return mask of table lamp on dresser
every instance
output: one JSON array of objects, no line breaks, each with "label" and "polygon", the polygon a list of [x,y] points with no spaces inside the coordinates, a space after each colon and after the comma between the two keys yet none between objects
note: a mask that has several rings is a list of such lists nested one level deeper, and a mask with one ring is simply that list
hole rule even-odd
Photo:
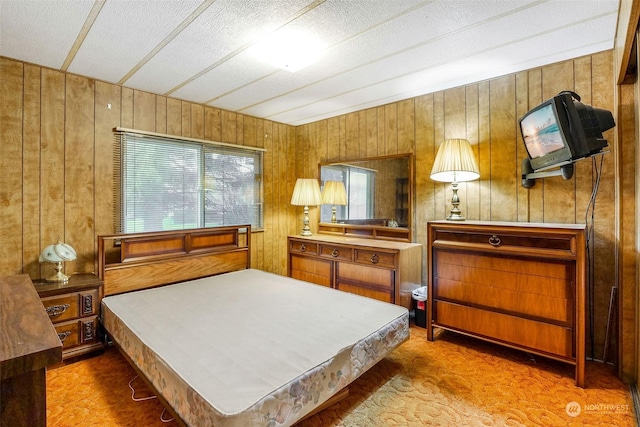
[{"label": "table lamp on dresser", "polygon": [[311,236],[312,234],[309,225],[309,206],[318,206],[322,204],[322,197],[317,179],[299,178],[296,182],[291,200],[291,204],[295,206],[303,206],[304,208],[303,229],[301,235],[304,236]]},{"label": "table lamp on dresser", "polygon": [[451,183],[453,192],[451,203],[453,206],[447,219],[453,221],[464,221],[464,217],[459,208],[460,200],[458,194],[458,183],[474,180],[480,177],[479,169],[469,141],[465,139],[448,139],[439,146],[430,176],[431,180]]}]

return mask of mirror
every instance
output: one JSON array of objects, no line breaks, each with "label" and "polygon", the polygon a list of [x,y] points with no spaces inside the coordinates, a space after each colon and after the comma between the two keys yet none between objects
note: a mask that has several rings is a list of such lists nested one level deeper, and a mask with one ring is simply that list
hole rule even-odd
[{"label": "mirror", "polygon": [[[411,208],[412,154],[399,155],[325,163],[320,165],[320,182],[323,189],[326,181],[340,181],[344,183],[347,196],[347,206],[336,205],[336,225],[340,224],[397,228],[410,228],[412,215]],[[332,223],[332,205],[321,205],[320,218],[321,223]]]}]

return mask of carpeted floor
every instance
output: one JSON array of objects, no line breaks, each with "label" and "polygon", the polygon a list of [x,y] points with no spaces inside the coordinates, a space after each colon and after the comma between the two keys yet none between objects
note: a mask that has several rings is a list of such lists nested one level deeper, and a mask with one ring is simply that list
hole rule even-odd
[{"label": "carpeted floor", "polygon": [[[426,329],[411,326],[411,339],[366,373],[351,385],[349,396],[337,404],[300,423],[299,427],[513,426],[635,426],[635,420],[629,388],[614,376],[613,367],[591,362],[586,365],[586,389],[575,388],[571,366],[444,331],[433,343],[426,341]],[[47,372],[47,410],[49,427],[176,426],[175,422],[161,422],[162,406],[156,399],[133,402],[128,384],[135,374],[113,347],[98,356],[59,366]],[[149,395],[139,378],[134,382],[137,398]]]}]

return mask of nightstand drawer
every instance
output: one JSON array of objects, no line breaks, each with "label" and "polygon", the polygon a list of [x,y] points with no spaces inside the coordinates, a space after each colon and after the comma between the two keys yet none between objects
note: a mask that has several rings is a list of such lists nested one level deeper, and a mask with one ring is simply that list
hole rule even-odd
[{"label": "nightstand drawer", "polygon": [[42,301],[48,315],[52,322],[58,322],[76,318],[79,317],[79,294],[75,293],[66,295],[46,298],[42,298]]},{"label": "nightstand drawer", "polygon": [[79,321],[70,321],[54,325],[55,329],[61,342],[63,346],[63,350],[77,345],[80,343],[79,330]]}]

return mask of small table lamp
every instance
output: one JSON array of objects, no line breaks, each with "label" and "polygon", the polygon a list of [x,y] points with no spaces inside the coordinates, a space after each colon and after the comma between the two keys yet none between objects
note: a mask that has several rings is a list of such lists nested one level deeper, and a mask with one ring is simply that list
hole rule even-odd
[{"label": "small table lamp", "polygon": [[49,282],[60,282],[64,283],[68,282],[69,277],[63,273],[63,261],[72,261],[76,259],[77,255],[74,249],[68,244],[58,242],[58,243],[47,246],[42,252],[39,258],[39,262],[51,262],[56,264],[55,269],[57,272],[45,280]]},{"label": "small table lamp", "polygon": [[304,214],[302,236],[308,236],[312,235],[309,225],[309,206],[317,206],[322,204],[322,198],[318,182],[316,179],[303,178],[299,178],[296,182],[291,200],[291,204],[297,206],[304,206]]},{"label": "small table lamp", "polygon": [[326,181],[322,191],[322,203],[332,205],[332,212],[331,223],[337,223],[336,212],[336,205],[347,205],[346,191],[343,181]]},{"label": "small table lamp", "polygon": [[459,208],[460,200],[457,193],[458,189],[458,183],[478,179],[480,175],[478,166],[475,159],[470,143],[465,139],[449,139],[440,145],[434,162],[430,177],[433,181],[448,182],[452,184],[453,195],[451,201],[453,206],[446,220],[459,221],[463,221],[464,219]]}]

